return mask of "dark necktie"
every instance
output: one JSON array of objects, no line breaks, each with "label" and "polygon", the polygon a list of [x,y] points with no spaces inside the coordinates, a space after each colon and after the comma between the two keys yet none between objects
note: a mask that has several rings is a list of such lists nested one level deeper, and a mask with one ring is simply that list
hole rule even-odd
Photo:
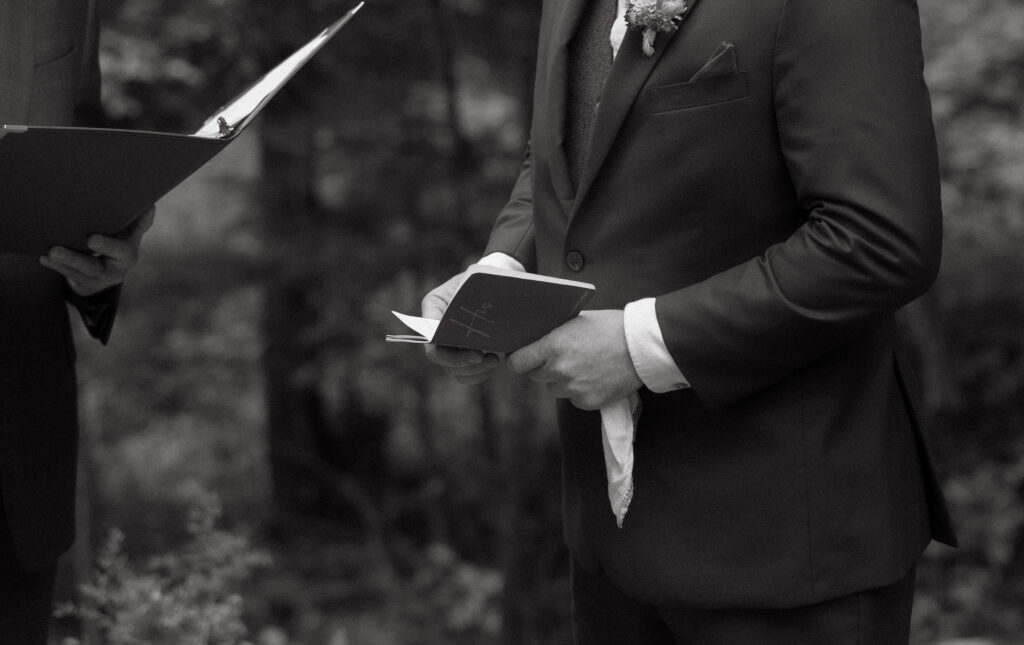
[{"label": "dark necktie", "polygon": [[611,68],[613,56],[609,38],[616,14],[617,0],[591,0],[585,10],[577,31],[569,45],[569,72],[567,108],[566,149],[573,189],[577,189],[590,146],[597,109],[606,79]]}]

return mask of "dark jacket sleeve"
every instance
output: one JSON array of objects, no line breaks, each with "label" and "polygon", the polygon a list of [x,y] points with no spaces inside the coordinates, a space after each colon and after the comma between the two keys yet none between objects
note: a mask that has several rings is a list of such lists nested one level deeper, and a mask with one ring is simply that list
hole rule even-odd
[{"label": "dark jacket sleeve", "polygon": [[534,229],[531,156],[528,147],[518,176],[508,201],[498,216],[492,229],[485,253],[502,252],[515,258],[529,271],[536,271],[536,250],[534,242]]},{"label": "dark jacket sleeve", "polygon": [[[81,27],[76,34],[76,47],[81,56],[76,83],[74,110],[74,124],[80,126],[98,127],[104,124],[103,112],[100,97],[100,73],[98,61],[98,24],[95,8],[95,0],[76,0],[75,9],[78,13],[78,23]],[[77,295],[65,284],[64,292],[66,301],[77,308],[86,327],[91,335],[105,344],[110,337],[120,298],[121,289],[119,285],[87,297]]]},{"label": "dark jacket sleeve", "polygon": [[121,285],[117,285],[90,296],[81,296],[73,292],[65,282],[64,292],[66,301],[76,307],[90,335],[106,344],[111,334],[119,303],[121,292]]},{"label": "dark jacket sleeve", "polygon": [[782,153],[806,221],[789,237],[755,258],[687,288],[658,297],[656,310],[668,349],[700,398],[713,407],[724,405],[771,385],[862,334],[925,291],[935,279],[940,261],[942,220],[936,147],[928,93],[923,78],[919,18],[913,0],[789,0],[780,19],[772,71],[776,122]]}]

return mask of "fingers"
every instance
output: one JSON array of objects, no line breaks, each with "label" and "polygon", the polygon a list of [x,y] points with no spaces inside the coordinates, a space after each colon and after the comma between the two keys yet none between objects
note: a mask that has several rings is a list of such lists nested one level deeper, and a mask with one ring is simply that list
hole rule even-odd
[{"label": "fingers", "polygon": [[494,370],[489,370],[477,374],[465,375],[457,375],[453,374],[451,375],[454,380],[460,384],[468,386],[481,384],[489,379],[493,371]]},{"label": "fingers", "polygon": [[105,270],[103,258],[74,251],[61,247],[54,247],[45,255],[40,258],[42,264],[70,278],[87,279],[96,279],[101,277]]},{"label": "fingers", "polygon": [[137,263],[139,248],[143,235],[152,227],[155,217],[155,207],[151,207],[117,236],[91,235],[86,243],[92,254],[78,252],[62,247],[55,247],[39,259],[42,265],[63,275],[73,290],[80,295],[88,296],[123,282],[129,270]]},{"label": "fingers", "polygon": [[427,344],[425,350],[427,355],[430,360],[445,368],[450,368],[459,369],[471,367],[482,363],[485,355],[479,351]]},{"label": "fingers", "polygon": [[507,360],[507,367],[519,375],[528,374],[535,380],[545,380],[542,375],[534,372],[546,364],[550,353],[546,335],[545,337],[520,349],[509,356]]},{"label": "fingers", "polygon": [[87,245],[97,255],[104,256],[109,260],[105,263],[119,269],[123,269],[125,273],[137,263],[139,249],[143,235],[152,227],[155,219],[155,207],[151,207],[133,221],[126,229],[116,236],[93,235],[88,238]]},{"label": "fingers", "polygon": [[441,319],[447,306],[447,301],[439,294],[435,290],[427,294],[422,301],[421,305],[422,317],[432,319]]},{"label": "fingers", "polygon": [[460,383],[468,385],[480,383],[486,380],[502,360],[495,354],[485,354],[478,351],[431,345],[426,345],[426,351],[428,359],[442,367],[444,371]]},{"label": "fingers", "polygon": [[451,278],[446,282],[430,291],[423,299],[421,303],[422,317],[433,319],[440,319],[452,298],[459,285],[464,277],[464,274],[460,274]]},{"label": "fingers", "polygon": [[[505,358],[492,353],[434,345],[426,345],[426,354],[428,359],[442,367],[444,371],[463,384],[475,384],[485,381]],[[432,319],[441,319],[450,302],[467,274],[463,272],[453,277],[428,293],[421,301],[421,317]]]},{"label": "fingers", "polygon": [[87,296],[98,292],[122,282],[124,278],[124,273],[121,269],[110,266],[105,258],[72,251],[61,247],[55,247],[46,255],[40,257],[40,264],[64,276],[74,291],[80,295]]},{"label": "fingers", "polygon": [[[488,354],[478,351],[434,345],[430,344],[425,347],[427,358],[438,365],[458,382],[467,385],[477,384],[486,380],[500,363],[502,359],[494,354]],[[421,302],[422,318],[440,319],[465,275],[460,273],[429,292]]]},{"label": "fingers", "polygon": [[130,238],[122,239],[97,235],[89,236],[87,243],[90,250],[106,259],[105,265],[126,270],[134,266],[138,259],[138,242]]}]

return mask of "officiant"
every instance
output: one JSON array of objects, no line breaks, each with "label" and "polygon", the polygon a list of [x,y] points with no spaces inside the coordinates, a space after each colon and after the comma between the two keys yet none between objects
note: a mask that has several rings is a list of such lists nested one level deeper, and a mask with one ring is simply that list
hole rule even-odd
[{"label": "officiant", "polygon": [[[46,256],[0,254],[0,644],[37,645],[46,644],[57,559],[73,542],[78,425],[77,420],[75,357],[66,302],[74,305],[91,335],[105,343],[110,336],[123,280],[137,259],[140,240],[154,219],[150,210],[119,236],[91,236],[87,242],[92,254],[53,247]],[[93,125],[100,112],[95,0],[3,0],[0,4],[0,123],[16,125]]]},{"label": "officiant", "polygon": [[[914,0],[687,0],[546,0],[543,5],[529,151],[506,207],[497,216],[482,262],[589,282],[597,287],[586,312],[507,358],[507,367],[544,384],[556,401],[563,449],[563,531],[571,556],[574,637],[577,644],[746,643],[907,645],[917,560],[930,540],[956,541],[925,442],[912,366],[898,343],[893,312],[929,289],[939,269],[942,229],[936,144],[923,68],[919,16]],[[481,382],[500,364],[492,355],[432,346],[427,356],[463,383]],[[426,295],[423,316],[439,319],[455,280]]]}]

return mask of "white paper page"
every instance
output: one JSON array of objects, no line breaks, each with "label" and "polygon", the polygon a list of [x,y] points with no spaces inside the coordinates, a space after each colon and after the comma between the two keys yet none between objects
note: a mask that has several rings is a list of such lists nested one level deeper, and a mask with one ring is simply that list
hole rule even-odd
[{"label": "white paper page", "polygon": [[419,337],[406,335],[388,335],[387,340],[391,342],[429,343],[435,334],[440,321],[402,314],[398,312],[392,311],[392,313],[408,327],[417,333]]}]

